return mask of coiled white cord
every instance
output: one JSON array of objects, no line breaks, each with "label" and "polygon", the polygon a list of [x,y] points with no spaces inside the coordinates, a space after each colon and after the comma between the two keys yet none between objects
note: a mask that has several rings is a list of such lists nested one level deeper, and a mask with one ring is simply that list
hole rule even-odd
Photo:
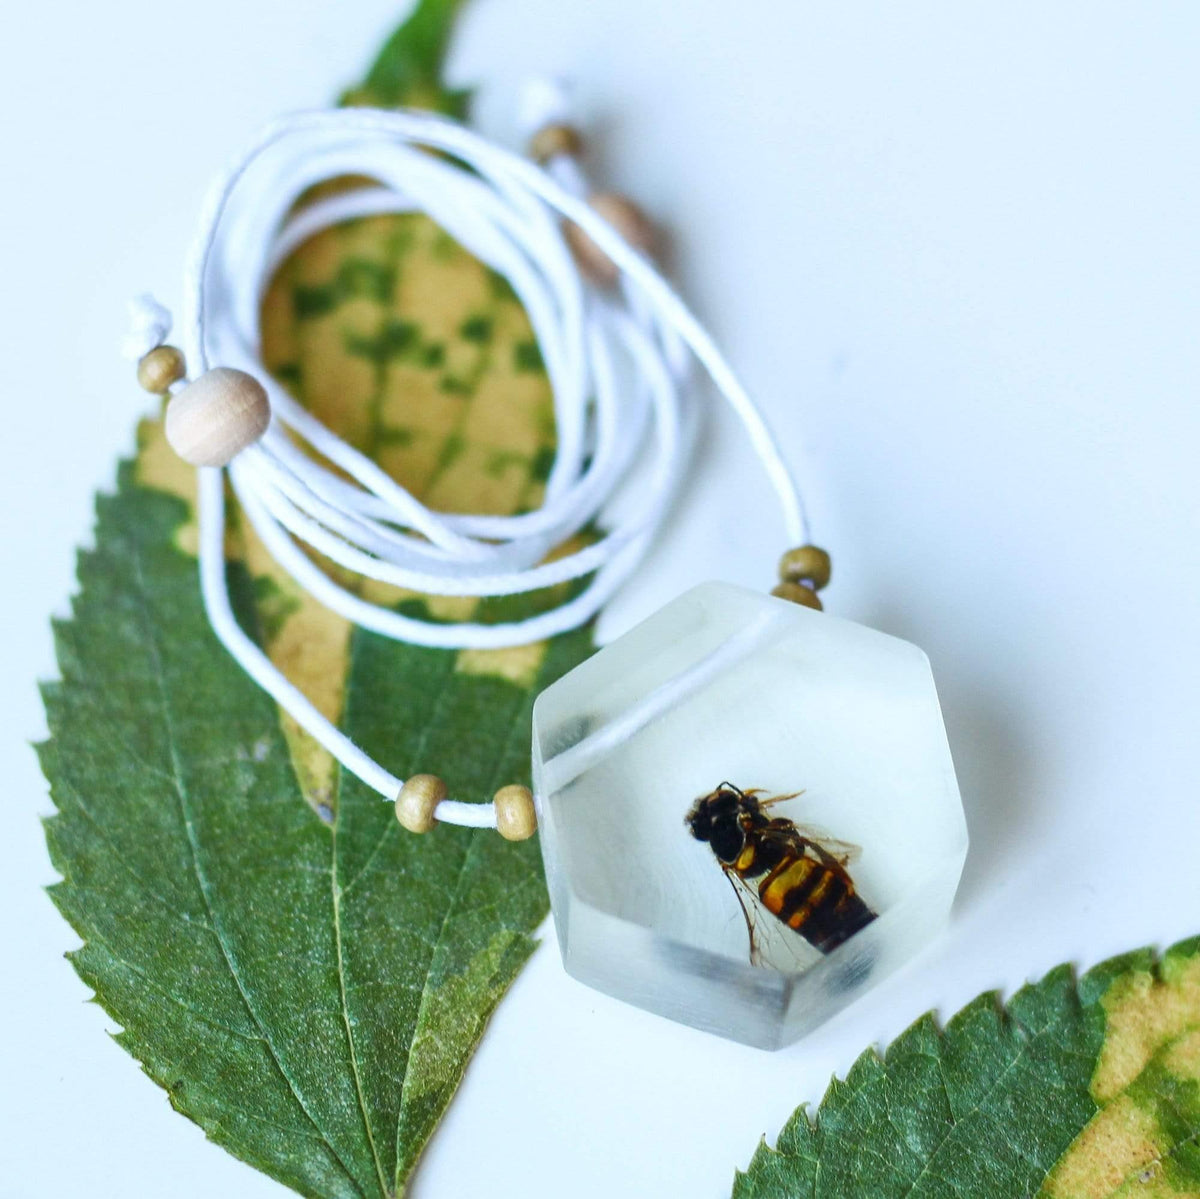
[{"label": "coiled white cord", "polygon": [[[805,516],[793,481],[763,418],[705,331],[654,267],[586,204],[578,172],[548,173],[449,120],[425,113],[351,108],[296,114],[274,122],[212,187],[185,282],[184,348],[193,379],[217,363],[255,374],[271,396],[272,421],[264,437],[229,463],[230,480],[247,517],[276,560],[322,603],[352,622],[401,641],[446,648],[501,648],[548,638],[584,623],[608,600],[642,560],[680,482],[689,419],[683,391],[683,345],[693,352],[742,422],[780,501],[790,545],[806,541]],[[323,229],[356,216],[423,210],[483,263],[507,278],[529,315],[554,394],[558,446],[541,509],[515,516],[443,514],[429,509],[362,454],[329,431],[270,378],[259,357],[257,323],[263,293],[277,267],[302,241]],[[224,472],[200,468],[200,564],[204,602],[217,636],[250,675],[342,764],[391,801],[402,785],[323,716],[243,631],[232,613],[224,568]],[[310,560],[306,545],[359,575],[434,595],[480,596],[522,593],[591,575],[580,593],[540,615],[508,623],[431,623],[369,602],[335,582]],[[576,223],[622,271],[619,294],[607,296],[584,283],[563,239],[561,220]],[[300,195],[319,182],[347,174],[375,179],[379,185],[339,194],[289,214]],[[495,826],[493,804],[441,800],[436,819],[476,827]],[[549,551],[597,519],[607,528],[600,540],[547,563]],[[166,338],[163,313],[146,308],[134,337],[143,353],[149,340]],[[298,439],[354,480],[352,484],[297,447]],[[648,463],[635,479],[629,470],[649,442]],[[616,516],[608,504],[619,484],[624,487]]]}]

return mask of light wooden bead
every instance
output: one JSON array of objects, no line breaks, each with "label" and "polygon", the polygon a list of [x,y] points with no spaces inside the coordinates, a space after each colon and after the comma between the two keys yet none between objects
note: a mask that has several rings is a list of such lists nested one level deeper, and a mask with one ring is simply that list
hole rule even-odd
[{"label": "light wooden bead", "polygon": [[806,583],[816,590],[822,589],[829,583],[831,576],[831,560],[827,551],[812,545],[804,545],[789,550],[782,557],[779,564],[779,578],[785,582]]},{"label": "light wooden bead", "polygon": [[440,777],[427,774],[419,774],[411,777],[403,785],[395,802],[396,816],[401,825],[410,832],[423,833],[431,830],[436,825],[435,811],[439,802],[447,796],[447,786]]},{"label": "light wooden bead", "polygon": [[537,823],[532,794],[528,787],[520,785],[508,785],[498,790],[494,797],[498,831],[506,840],[517,841],[528,839],[536,831]]},{"label": "light wooden bead", "polygon": [[771,594],[779,598],[811,608],[819,611],[823,610],[822,602],[813,588],[804,584],[785,580],[773,588]]},{"label": "light wooden bead", "polygon": [[530,140],[529,148],[531,156],[538,162],[544,165],[558,156],[579,157],[584,147],[578,129],[566,124],[554,123],[545,126],[536,132]]},{"label": "light wooden bead", "polygon": [[270,419],[270,406],[266,391],[252,375],[231,368],[217,367],[208,371],[175,395],[168,405],[165,418],[165,431],[167,439],[177,454],[186,461],[197,466],[216,467],[226,465],[241,451],[258,440],[266,430]]},{"label": "light wooden bead", "polygon": [[[613,193],[597,193],[590,198],[590,206],[608,222],[634,247],[647,254],[651,253],[655,242],[654,228],[639,207],[626,197]],[[574,224],[568,224],[565,229],[566,238],[582,272],[599,285],[610,286],[615,284],[619,276],[618,268],[584,231]]]},{"label": "light wooden bead", "polygon": [[140,359],[137,368],[137,381],[144,390],[152,394],[159,395],[165,394],[173,384],[185,377],[186,367],[184,356],[178,348],[168,345],[160,345],[150,351]]}]

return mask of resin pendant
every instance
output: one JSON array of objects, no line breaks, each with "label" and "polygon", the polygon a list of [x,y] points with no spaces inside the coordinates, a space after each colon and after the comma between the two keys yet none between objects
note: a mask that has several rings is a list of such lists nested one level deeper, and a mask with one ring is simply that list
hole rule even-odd
[{"label": "resin pendant", "polygon": [[677,1021],[764,1048],[778,1048],[802,1036],[905,961],[932,938],[947,918],[968,847],[964,817],[929,663],[922,651],[907,642],[782,600],[712,582],[683,595],[552,685],[536,700],[533,723],[533,774],[543,854],[563,963],[570,974],[597,989]]}]

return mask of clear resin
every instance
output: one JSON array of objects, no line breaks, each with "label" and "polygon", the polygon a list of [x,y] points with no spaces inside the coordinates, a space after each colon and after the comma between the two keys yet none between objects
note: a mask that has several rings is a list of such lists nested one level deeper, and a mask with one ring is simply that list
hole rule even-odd
[{"label": "clear resin", "polygon": [[712,582],[690,591],[550,686],[536,701],[533,725],[534,779],[543,853],[563,960],[568,973],[602,991],[680,1022],[765,1048],[777,1048],[803,1035],[915,953],[945,922],[964,862],[968,837],[929,662],[916,646],[856,624],[740,588]]}]

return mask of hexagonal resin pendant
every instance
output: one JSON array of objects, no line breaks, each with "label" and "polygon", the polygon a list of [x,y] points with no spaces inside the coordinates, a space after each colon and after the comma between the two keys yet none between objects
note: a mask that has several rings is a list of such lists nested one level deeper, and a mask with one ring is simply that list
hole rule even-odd
[{"label": "hexagonal resin pendant", "polygon": [[766,1048],[777,1048],[802,1036],[911,956],[942,927],[958,883],[967,849],[965,822],[928,659],[912,644],[828,615],[725,584],[709,583],[683,595],[552,685],[536,701],[533,724],[534,781],[544,859],[563,961],[569,974],[604,992],[683,1023]]}]

